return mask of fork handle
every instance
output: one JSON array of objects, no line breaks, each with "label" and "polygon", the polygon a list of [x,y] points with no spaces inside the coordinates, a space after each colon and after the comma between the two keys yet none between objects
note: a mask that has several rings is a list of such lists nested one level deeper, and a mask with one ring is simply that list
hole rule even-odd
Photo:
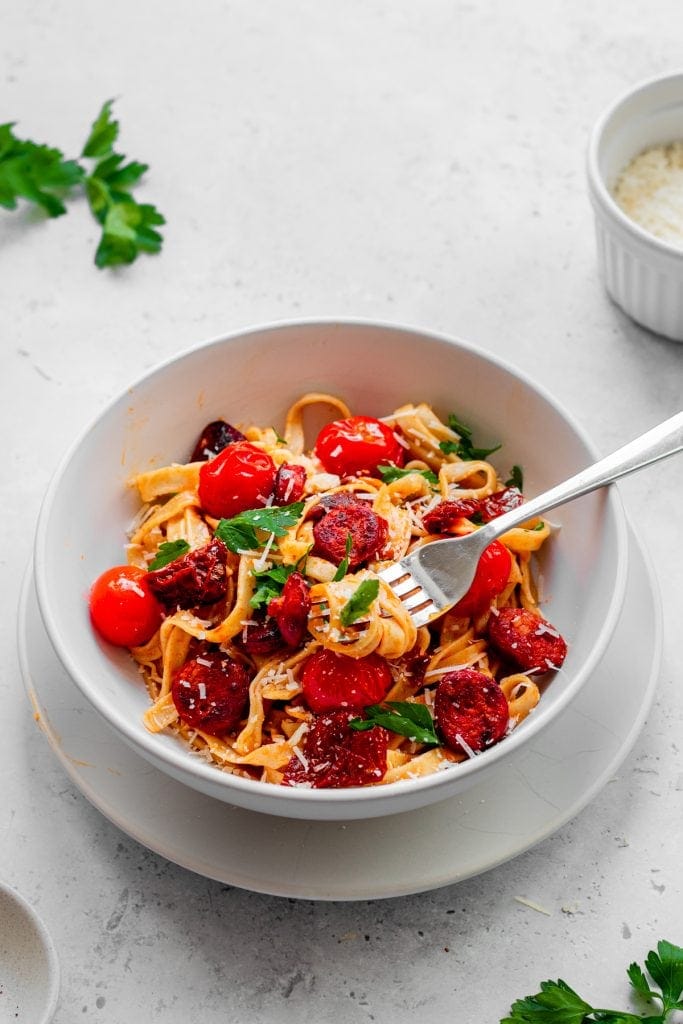
[{"label": "fork handle", "polygon": [[626,475],[683,450],[683,411],[675,415],[612,453],[551,489],[533,498],[492,521],[480,530],[482,543],[487,543],[516,526],[571,500],[608,484]]}]

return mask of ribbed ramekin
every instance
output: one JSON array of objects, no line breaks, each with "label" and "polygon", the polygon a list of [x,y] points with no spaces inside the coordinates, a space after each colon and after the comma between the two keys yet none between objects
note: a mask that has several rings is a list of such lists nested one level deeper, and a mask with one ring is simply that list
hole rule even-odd
[{"label": "ribbed ramekin", "polygon": [[654,332],[678,341],[683,341],[683,250],[651,234],[632,220],[620,209],[611,192],[619,175],[635,156],[650,147],[683,139],[683,72],[676,72],[645,81],[619,97],[599,118],[590,136],[587,170],[590,196],[595,216],[599,269],[608,294],[635,321]]}]

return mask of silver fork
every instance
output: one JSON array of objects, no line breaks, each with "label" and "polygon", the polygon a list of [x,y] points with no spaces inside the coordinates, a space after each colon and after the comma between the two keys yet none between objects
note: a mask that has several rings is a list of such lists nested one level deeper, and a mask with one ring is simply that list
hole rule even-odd
[{"label": "silver fork", "polygon": [[683,450],[683,412],[680,412],[562,483],[507,512],[468,535],[435,541],[420,547],[396,563],[377,573],[403,602],[416,626],[422,626],[457,603],[471,586],[480,557],[487,546],[507,531],[558,506],[610,483],[621,477]]}]

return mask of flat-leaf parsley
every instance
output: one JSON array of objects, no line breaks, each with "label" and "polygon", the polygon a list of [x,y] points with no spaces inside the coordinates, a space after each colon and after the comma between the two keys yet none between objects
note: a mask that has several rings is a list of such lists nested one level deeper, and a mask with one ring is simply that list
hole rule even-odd
[{"label": "flat-leaf parsley", "polygon": [[98,268],[133,262],[141,252],[156,253],[161,249],[163,239],[156,229],[166,221],[153,205],[138,203],[131,192],[149,166],[133,161],[126,163],[123,155],[114,152],[113,146],[118,137],[119,125],[111,116],[112,100],[105,102],[93,125],[80,158],[96,162],[90,172],[76,160],[66,160],[60,150],[15,137],[12,123],[0,124],[0,205],[11,210],[16,208],[18,199],[22,198],[39,206],[52,218],[66,213],[65,197],[76,185],[84,186],[92,214],[103,228],[95,257]]},{"label": "flat-leaf parsley", "polygon": [[650,1002],[656,1000],[661,1006],[661,1013],[645,1016],[628,1012],[594,1007],[585,1001],[562,980],[541,982],[539,993],[516,1001],[512,1006],[510,1016],[503,1018],[499,1024],[591,1024],[596,1021],[605,1024],[666,1024],[670,1014],[676,1010],[683,1010],[683,949],[665,941],[659,941],[656,951],[650,951],[645,962],[645,967],[658,990],[652,988],[641,966],[634,962],[629,966],[627,973],[633,988],[638,996]]}]

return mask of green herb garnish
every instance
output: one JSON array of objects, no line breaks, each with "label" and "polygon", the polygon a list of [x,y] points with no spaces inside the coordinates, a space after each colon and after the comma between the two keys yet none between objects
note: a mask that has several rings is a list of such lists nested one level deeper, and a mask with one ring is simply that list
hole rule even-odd
[{"label": "green herb garnish", "polygon": [[631,984],[637,995],[650,1002],[654,1000],[661,1004],[661,1012],[655,1015],[645,1016],[624,1011],[595,1008],[585,1001],[562,980],[541,982],[541,992],[516,1001],[511,1008],[511,1015],[502,1019],[499,1024],[591,1024],[598,1021],[607,1024],[666,1024],[670,1014],[677,1010],[683,1010],[683,949],[665,941],[659,941],[656,952],[650,950],[644,966],[660,992],[652,988],[642,968],[635,962],[630,965],[627,971]]},{"label": "green herb garnish", "polygon": [[523,469],[518,465],[516,464],[512,466],[509,479],[505,481],[505,487],[516,487],[521,493],[523,490]]},{"label": "green herb garnish", "polygon": [[257,530],[267,535],[273,534],[277,537],[285,536],[288,528],[296,524],[304,508],[304,502],[298,502],[285,506],[274,506],[244,511],[229,519],[221,519],[216,528],[215,535],[225,543],[228,548],[234,552],[258,550],[266,544],[267,536],[262,539],[258,536]]},{"label": "green herb garnish", "polygon": [[124,163],[125,157],[114,152],[113,146],[118,136],[119,125],[111,116],[112,101],[108,100],[103,106],[93,125],[80,157],[96,162],[90,173],[76,160],[65,160],[60,150],[15,137],[12,123],[0,125],[0,205],[8,209],[16,208],[18,198],[23,198],[38,205],[52,218],[67,212],[63,200],[70,189],[77,185],[84,186],[93,215],[102,227],[102,234],[95,256],[95,262],[98,267],[132,263],[141,252],[155,253],[161,249],[162,239],[156,228],[165,222],[163,216],[150,204],[140,204],[133,198],[131,190],[149,167],[135,161]]},{"label": "green herb garnish", "polygon": [[67,212],[62,198],[65,192],[83,181],[86,173],[75,160],[65,160],[60,150],[26,140],[20,140],[14,135],[12,122],[0,125],[0,206],[12,210],[16,208],[18,199],[23,198],[38,205],[51,217],[57,217]]},{"label": "green herb garnish", "polygon": [[387,484],[410,475],[417,474],[422,475],[433,487],[438,485],[438,477],[431,469],[406,469],[397,467],[393,465],[378,465],[378,471],[383,482]]},{"label": "green herb garnish", "polygon": [[367,612],[379,594],[379,579],[366,579],[361,582],[358,587],[340,611],[340,621],[342,626],[346,627],[354,622]]},{"label": "green herb garnish", "polygon": [[443,441],[439,443],[440,450],[446,454],[455,454],[464,461],[470,461],[484,459],[501,448],[500,443],[491,449],[479,448],[475,447],[472,438],[472,430],[458,420],[455,414],[449,414],[448,419],[448,426],[461,437],[458,441]]},{"label": "green herb garnish", "polygon": [[249,602],[251,607],[255,608],[266,607],[272,599],[280,596],[287,579],[297,569],[297,565],[286,565],[282,564],[260,571],[251,570],[257,581],[257,586]]},{"label": "green herb garnish", "polygon": [[186,540],[182,539],[178,539],[173,541],[166,541],[161,543],[154,558],[148,567],[150,571],[161,568],[185,554],[190,550],[190,546]]},{"label": "green herb garnish", "polygon": [[371,705],[365,709],[366,719],[352,719],[349,726],[358,731],[365,731],[376,725],[382,726],[390,731],[427,745],[439,745],[440,741],[436,733],[431,713],[425,705],[406,701],[391,701],[383,705]]},{"label": "green herb garnish", "polygon": [[332,579],[332,582],[338,582],[342,580],[346,574],[348,570],[352,545],[352,536],[350,532],[347,535],[345,547],[345,556],[339,564],[335,573]]}]

